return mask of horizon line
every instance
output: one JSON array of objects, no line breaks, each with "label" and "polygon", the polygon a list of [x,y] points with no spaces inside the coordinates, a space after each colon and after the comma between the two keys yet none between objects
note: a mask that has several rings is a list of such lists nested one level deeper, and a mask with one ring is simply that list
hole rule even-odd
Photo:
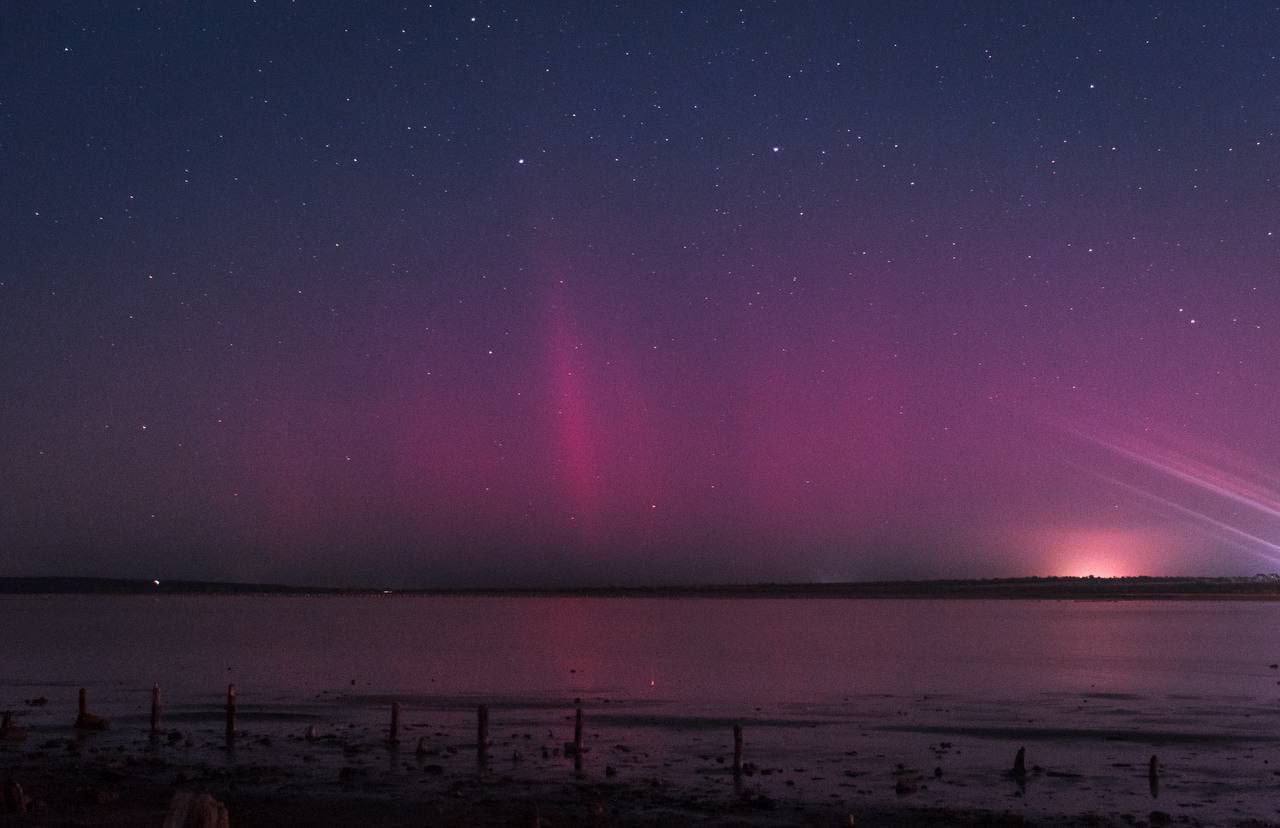
[{"label": "horizon line", "polygon": [[[1064,597],[1088,596],[1102,593],[1113,597],[1194,596],[1216,594],[1272,595],[1272,591],[1259,592],[1258,586],[1273,586],[1275,597],[1280,598],[1280,572],[1247,575],[1037,575],[982,578],[949,578],[840,581],[779,581],[572,585],[362,586],[326,586],[221,580],[134,578],[65,575],[0,576],[0,594],[138,594],[389,595],[594,596],[607,597],[679,595],[701,596],[926,597]],[[1254,587],[1242,592],[1239,587]]]}]

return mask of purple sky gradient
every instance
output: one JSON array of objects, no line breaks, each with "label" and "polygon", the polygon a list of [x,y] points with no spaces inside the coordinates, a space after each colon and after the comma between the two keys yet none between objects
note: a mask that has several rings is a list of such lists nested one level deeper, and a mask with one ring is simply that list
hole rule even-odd
[{"label": "purple sky gradient", "polygon": [[6,198],[0,201],[0,574],[83,574],[400,585],[642,583],[1058,574],[1249,574],[1280,569],[1280,51],[1280,11],[1258,3],[1213,10],[1140,4],[925,5],[914,15],[842,4],[669,6],[447,4],[338,12],[265,2],[190,9],[62,4],[5,13],[0,30],[0,154]]}]

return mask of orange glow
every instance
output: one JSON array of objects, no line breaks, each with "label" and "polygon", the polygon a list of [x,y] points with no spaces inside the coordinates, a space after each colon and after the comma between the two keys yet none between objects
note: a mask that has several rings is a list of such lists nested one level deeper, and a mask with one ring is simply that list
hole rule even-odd
[{"label": "orange glow", "polygon": [[1132,530],[1092,529],[1062,531],[1050,539],[1052,570],[1055,575],[1078,577],[1121,577],[1145,574],[1161,569],[1156,563],[1160,545],[1159,538],[1152,532]]},{"label": "orange glow", "polygon": [[1099,558],[1095,559],[1081,558],[1066,565],[1063,571],[1055,574],[1073,577],[1091,577],[1107,578],[1131,576],[1139,573],[1125,569],[1121,564],[1111,560]]}]

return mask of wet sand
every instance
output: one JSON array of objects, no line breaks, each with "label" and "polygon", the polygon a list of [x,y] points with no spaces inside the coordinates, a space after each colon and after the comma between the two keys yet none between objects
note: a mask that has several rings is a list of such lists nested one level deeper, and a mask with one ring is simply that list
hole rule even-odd
[{"label": "wet sand", "polygon": [[[707,800],[645,785],[591,782],[535,784],[500,775],[452,781],[437,791],[389,791],[376,782],[337,784],[331,791],[309,795],[269,787],[270,768],[246,768],[232,780],[194,771],[197,778],[171,783],[134,778],[112,768],[87,766],[53,768],[46,765],[18,768],[28,781],[24,786],[35,801],[28,816],[0,816],[0,825],[56,825],[155,826],[160,825],[175,790],[209,791],[227,806],[232,826],[312,825],[316,826],[529,825],[556,826],[632,825],[848,825],[852,815],[858,825],[1024,825],[1026,820],[1014,814],[950,809],[845,807],[745,796],[739,800]],[[184,769],[177,774],[189,778],[193,769]],[[1036,824],[1073,824],[1058,820]],[[1093,824],[1120,824],[1101,819]]]},{"label": "wet sand", "polygon": [[[27,817],[4,816],[0,825],[159,825],[176,790],[209,792],[228,806],[232,825],[533,825],[536,817],[544,825],[849,825],[851,815],[857,825],[1280,825],[1280,711],[1243,699],[1155,699],[1114,693],[1050,696],[1021,702],[950,697],[856,697],[840,703],[715,711],[685,704],[582,699],[586,720],[581,768],[565,755],[564,743],[572,738],[573,700],[486,698],[491,707],[490,749],[484,766],[477,762],[475,697],[325,693],[308,700],[240,698],[235,739],[226,743],[220,704],[182,702],[165,709],[161,735],[150,738],[141,687],[103,694],[112,729],[95,734],[73,731],[74,689],[42,686],[48,704],[19,708],[16,722],[28,731],[25,740],[0,743],[0,779],[18,780],[33,801]],[[742,723],[746,740],[742,775],[731,771],[733,723]],[[401,703],[400,743],[386,744],[390,702]],[[1027,747],[1027,776],[1019,780],[1008,774],[1016,748]],[[1160,791],[1149,786],[1147,759],[1153,752],[1161,756]]]},{"label": "wet sand", "polygon": [[[1013,810],[918,807],[905,799],[899,804],[845,802],[831,803],[769,797],[745,785],[734,796],[710,797],[652,780],[637,783],[591,781],[537,782],[515,775],[495,772],[452,778],[442,775],[437,785],[423,785],[375,774],[334,781],[326,790],[296,790],[289,781],[292,775],[277,765],[244,764],[233,770],[170,763],[157,757],[99,757],[80,761],[50,760],[35,756],[8,769],[32,800],[27,816],[0,816],[0,825],[159,826],[176,791],[209,792],[227,806],[232,826],[313,825],[317,826],[528,825],[556,826],[633,825],[873,825],[898,826],[999,825],[1150,825],[1151,815],[1062,814],[1030,819]],[[1175,824],[1200,825],[1199,821],[1182,817]]]}]

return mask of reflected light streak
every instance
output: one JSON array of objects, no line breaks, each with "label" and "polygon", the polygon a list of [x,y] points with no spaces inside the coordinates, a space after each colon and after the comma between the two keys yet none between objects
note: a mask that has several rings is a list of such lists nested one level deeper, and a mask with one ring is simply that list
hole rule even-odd
[{"label": "reflected light streak", "polygon": [[1074,430],[1073,434],[1120,456],[1160,472],[1212,494],[1225,498],[1275,518],[1280,518],[1280,494],[1208,465],[1185,458],[1172,457],[1167,453],[1153,450],[1148,454],[1119,444],[1115,442]]},{"label": "reflected light streak", "polygon": [[[1121,437],[1103,437],[1064,424],[1060,424],[1070,435],[1099,447],[1118,457],[1192,487],[1196,490],[1243,506],[1269,518],[1280,518],[1280,495],[1275,490],[1222,468],[1194,459],[1189,456]],[[1069,464],[1101,479],[1217,532],[1225,540],[1242,549],[1274,563],[1280,563],[1280,544],[1148,489],[1084,467],[1074,463]]]},{"label": "reflected light streak", "polygon": [[[1280,545],[1253,534],[1142,488],[1097,472],[1090,472],[1105,481],[1192,519],[1212,527],[1239,541],[1243,541],[1242,548],[1271,562],[1280,564]],[[1254,547],[1262,547],[1274,554],[1268,554]]]}]

